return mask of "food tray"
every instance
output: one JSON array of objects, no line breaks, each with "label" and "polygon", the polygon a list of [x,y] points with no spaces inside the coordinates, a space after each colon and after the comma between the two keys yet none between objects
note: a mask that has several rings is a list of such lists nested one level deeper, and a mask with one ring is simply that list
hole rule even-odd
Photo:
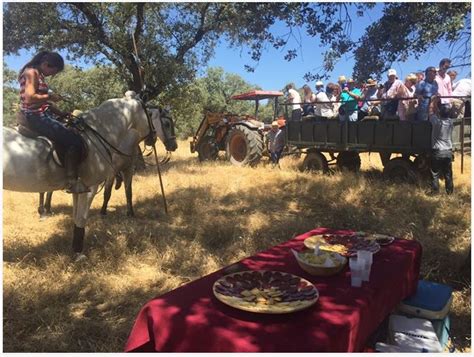
[{"label": "food tray", "polygon": [[312,275],[319,276],[329,276],[334,275],[342,271],[347,263],[347,258],[342,256],[339,254],[333,252],[329,252],[329,254],[334,254],[338,261],[338,265],[328,267],[323,265],[316,265],[306,261],[301,257],[300,257],[298,253],[313,252],[312,248],[299,252],[295,252],[297,251],[292,250],[299,265],[303,270]]},{"label": "food tray", "polygon": [[319,293],[315,286],[307,280],[289,273],[274,271],[245,271],[227,275],[217,280],[213,286],[213,292],[217,299],[226,304],[237,309],[257,313],[278,314],[289,313],[305,309],[315,304],[319,297]]},{"label": "food tray", "polygon": [[380,245],[374,241],[365,239],[362,237],[354,234],[350,235],[332,234],[321,234],[312,236],[304,240],[304,244],[308,249],[314,249],[319,242],[319,249],[326,251],[335,252],[347,257],[349,257],[357,255],[357,250],[366,250],[371,252],[374,254],[380,250]]}]

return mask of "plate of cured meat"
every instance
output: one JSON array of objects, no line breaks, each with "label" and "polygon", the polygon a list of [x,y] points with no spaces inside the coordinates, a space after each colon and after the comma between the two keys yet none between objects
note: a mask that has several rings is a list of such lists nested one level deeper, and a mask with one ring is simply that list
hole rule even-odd
[{"label": "plate of cured meat", "polygon": [[380,245],[374,240],[365,239],[365,237],[354,234],[322,234],[312,236],[304,240],[304,245],[310,249],[314,249],[318,244],[320,250],[335,252],[347,257],[354,256],[357,254],[357,250],[365,250],[370,251],[375,254],[380,250]]},{"label": "plate of cured meat", "polygon": [[294,312],[305,309],[315,304],[319,297],[319,293],[315,286],[307,280],[292,274],[276,271],[245,271],[227,275],[217,280],[213,286],[213,292],[217,299],[230,306],[241,310],[258,313],[279,314]]}]

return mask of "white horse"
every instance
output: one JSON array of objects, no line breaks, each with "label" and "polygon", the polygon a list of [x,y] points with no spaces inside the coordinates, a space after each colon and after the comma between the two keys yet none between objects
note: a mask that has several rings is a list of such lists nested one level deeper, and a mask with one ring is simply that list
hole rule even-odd
[{"label": "white horse", "polygon": [[[108,203],[110,199],[114,182],[117,180],[116,189],[118,189],[123,181],[126,196],[127,216],[133,217],[134,213],[132,195],[132,181],[136,160],[138,156],[140,147],[136,147],[132,157],[128,157],[117,154],[113,154],[115,159],[122,164],[116,167],[120,174],[109,177],[105,180],[104,187],[103,204],[99,214],[106,215]],[[155,129],[158,137],[165,146],[168,154],[175,151],[178,147],[174,130],[174,124],[167,110],[154,108],[149,110],[155,120]],[[42,219],[52,214],[51,210],[52,192],[47,192],[45,200],[45,193],[40,193],[38,212]],[[83,116],[82,112],[76,111],[75,116]],[[170,158],[168,155],[161,163],[167,162]],[[157,116],[159,120],[156,120]]]},{"label": "white horse", "polygon": [[[149,121],[143,104],[136,98],[135,92],[128,91],[125,98],[107,100],[98,107],[87,112],[84,118],[82,135],[88,147],[88,154],[85,160],[79,165],[79,175],[85,184],[90,188],[91,192],[78,194],[73,194],[73,212],[74,230],[72,247],[78,258],[82,256],[85,228],[91,203],[97,191],[99,185],[117,172],[123,163],[122,157],[130,157],[140,141],[152,134],[151,124],[159,128],[159,117],[154,110]],[[65,189],[67,185],[67,181],[64,168],[59,166],[50,156],[50,145],[41,139],[32,139],[19,134],[16,130],[3,127],[3,189],[21,192],[46,192]],[[121,154],[115,156],[112,151]]]}]

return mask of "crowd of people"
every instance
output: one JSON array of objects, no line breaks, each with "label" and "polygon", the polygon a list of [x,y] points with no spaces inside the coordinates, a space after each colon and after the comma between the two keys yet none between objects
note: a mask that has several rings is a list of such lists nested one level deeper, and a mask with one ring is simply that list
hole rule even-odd
[{"label": "crowd of people", "polygon": [[[439,179],[444,177],[446,194],[453,194],[452,161],[452,142],[453,122],[450,118],[464,118],[466,102],[470,102],[471,90],[471,78],[466,78],[456,81],[457,74],[456,70],[450,70],[451,60],[445,57],[439,62],[439,67],[429,66],[424,72],[410,73],[403,80],[399,79],[395,69],[389,69],[385,83],[378,84],[376,80],[369,78],[363,83],[356,83],[353,79],[340,76],[337,83],[328,83],[325,87],[323,81],[316,81],[314,93],[309,85],[303,85],[303,100],[293,84],[288,84],[285,88],[289,105],[291,106],[291,114],[288,120],[299,120],[309,118],[338,119],[342,122],[347,121],[354,122],[370,118],[371,119],[410,121],[430,121],[432,125],[431,182],[431,189],[434,194],[439,193]],[[282,126],[274,121],[270,135],[269,148],[273,163],[277,165],[285,143],[281,140],[276,143],[278,137],[282,137]]]},{"label": "crowd of people", "polygon": [[313,116],[344,121],[358,121],[370,116],[382,119],[393,119],[419,121],[428,120],[428,107],[433,96],[439,96],[441,100],[441,115],[446,117],[457,118],[464,116],[466,98],[471,96],[471,78],[465,78],[456,82],[457,72],[449,69],[451,64],[451,59],[445,58],[439,62],[439,67],[429,66],[424,72],[410,73],[403,80],[399,79],[395,69],[390,69],[387,74],[387,80],[382,84],[373,79],[368,79],[362,83],[357,82],[350,78],[340,76],[337,83],[328,83],[325,87],[322,81],[316,82],[314,93],[309,85],[303,85],[303,100],[293,84],[288,84],[285,88],[288,94],[288,101],[291,105],[291,120],[298,120],[304,117]]}]

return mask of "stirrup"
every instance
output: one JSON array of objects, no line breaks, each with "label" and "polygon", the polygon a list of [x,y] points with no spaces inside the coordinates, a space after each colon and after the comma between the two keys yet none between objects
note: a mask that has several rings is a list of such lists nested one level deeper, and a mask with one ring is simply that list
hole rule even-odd
[{"label": "stirrup", "polygon": [[91,192],[89,188],[78,178],[78,179],[69,186],[66,190],[67,193],[73,193],[71,194],[77,193],[75,194]]}]

